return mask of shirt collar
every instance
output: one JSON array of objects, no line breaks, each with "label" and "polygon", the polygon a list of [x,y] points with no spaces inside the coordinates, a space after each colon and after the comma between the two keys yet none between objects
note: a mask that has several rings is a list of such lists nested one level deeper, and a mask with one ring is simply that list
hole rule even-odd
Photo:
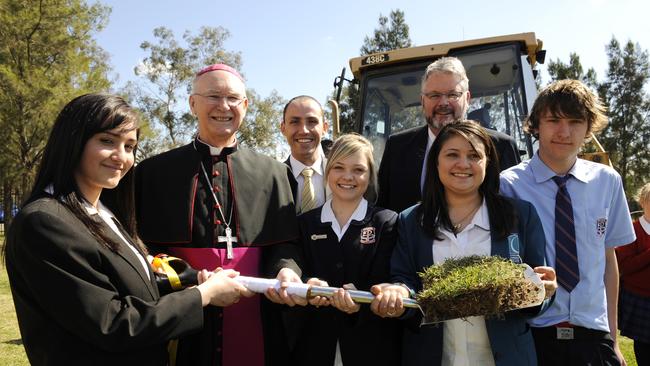
[{"label": "shirt collar", "polygon": [[435,140],[436,136],[435,135],[432,131],[427,124],[426,130],[427,129],[428,134],[427,145],[427,151],[429,150]]},{"label": "shirt collar", "polygon": [[477,226],[489,232],[490,228],[489,215],[485,199],[483,199],[481,205],[474,216],[471,221],[467,226],[467,229],[471,229],[473,226]]},{"label": "shirt collar", "polygon": [[103,219],[108,222],[115,216],[106,206],[104,206],[102,202],[98,200],[97,207],[92,206],[91,204],[84,200],[82,204],[86,211],[90,216],[97,214]]},{"label": "shirt collar", "polygon": [[315,173],[319,174],[319,175],[323,176],[323,171],[322,164],[323,158],[321,152],[316,160],[312,166],[307,166],[301,162],[296,159],[291,155],[289,159],[290,161],[292,171],[295,178],[297,178],[305,168],[309,167],[313,169]]},{"label": "shirt collar", "polygon": [[486,230],[490,230],[489,214],[488,211],[487,205],[485,199],[483,199],[481,206],[471,222],[470,225],[473,224],[482,228]]},{"label": "shirt collar", "polygon": [[[351,216],[348,222],[351,222],[352,220],[359,221],[363,221],[365,218],[368,206],[368,201],[364,198],[362,198],[357,207]],[[321,223],[334,222],[336,218],[333,212],[331,205],[332,200],[328,199],[324,204],[322,208],[321,215]]]},{"label": "shirt collar", "polygon": [[640,216],[642,217],[639,217],[639,222],[641,226],[648,235],[650,235],[650,222],[647,221],[644,216]]},{"label": "shirt collar", "polygon": [[[463,228],[462,231],[471,230],[475,226],[480,228],[486,231],[490,231],[489,215],[486,202],[484,198],[483,198],[481,206],[479,208],[468,225]],[[456,236],[456,235],[441,226],[439,229],[441,233],[445,234],[447,237],[452,238]]]},{"label": "shirt collar", "polygon": [[209,151],[210,156],[218,156],[223,152],[224,148],[228,150],[236,150],[237,145],[237,141],[236,136],[233,144],[225,147],[215,147],[201,140],[197,134],[196,139],[195,147],[198,151],[204,153]]},{"label": "shirt collar", "polygon": [[[536,183],[541,183],[551,179],[558,175],[543,162],[539,156],[539,151],[537,151],[529,163]],[[585,160],[578,158],[567,174],[569,174],[578,180],[585,183],[587,182],[587,178],[589,171],[589,167]]]},{"label": "shirt collar", "polygon": [[[97,207],[92,206],[92,205],[84,199],[81,202],[87,213],[91,216],[97,214],[104,218],[111,219],[115,216],[106,206],[104,206],[102,202],[98,200],[98,204]],[[47,194],[54,195],[54,187],[52,183],[49,183],[44,190]]]}]

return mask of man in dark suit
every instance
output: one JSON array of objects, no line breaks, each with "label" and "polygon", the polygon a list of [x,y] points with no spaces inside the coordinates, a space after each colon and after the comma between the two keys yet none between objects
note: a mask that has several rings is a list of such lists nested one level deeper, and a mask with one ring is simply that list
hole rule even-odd
[{"label": "man in dark suit", "polygon": [[[455,121],[464,119],[467,113],[470,99],[469,82],[464,68],[460,60],[454,57],[443,57],[429,65],[423,77],[421,87],[421,102],[427,125],[410,129],[390,136],[386,144],[378,173],[379,193],[377,205],[399,212],[419,202],[424,182],[426,157],[435,137],[442,126]],[[520,158],[516,144],[513,138],[505,134],[488,129],[489,134],[496,147],[500,162],[500,169],[503,170],[520,163]]]},{"label": "man in dark suit", "polygon": [[323,205],[329,194],[325,177],[324,177],[326,161],[321,145],[321,140],[329,127],[328,123],[325,119],[322,106],[314,97],[302,95],[293,98],[286,104],[283,113],[283,119],[280,125],[280,129],[291,149],[291,154],[285,162],[291,169],[298,185],[294,189],[294,195],[298,212],[302,213]]}]

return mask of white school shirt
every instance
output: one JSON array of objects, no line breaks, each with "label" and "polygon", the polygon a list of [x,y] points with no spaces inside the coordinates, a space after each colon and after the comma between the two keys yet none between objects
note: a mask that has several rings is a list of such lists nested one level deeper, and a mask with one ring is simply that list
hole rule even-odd
[{"label": "white school shirt", "polygon": [[361,200],[353,213],[343,227],[340,226],[333,212],[331,205],[332,200],[328,199],[325,203],[322,208],[321,215],[321,222],[324,223],[330,222],[332,230],[337,236],[339,242],[347,230],[352,220],[361,221],[365,218],[367,211],[368,203],[365,198],[361,198]]},{"label": "white school shirt", "polygon": [[[352,220],[361,221],[366,217],[368,203],[366,199],[362,198],[354,212],[343,227],[340,226],[333,212],[331,205],[331,199],[328,199],[323,205],[321,213],[321,222],[323,223],[330,222],[332,230],[337,236],[339,242],[349,227]],[[337,339],[337,343],[334,366],[343,366],[339,343]]]},{"label": "white school shirt", "polygon": [[650,222],[647,221],[644,216],[640,216],[638,221],[645,232],[646,234],[650,235]]},{"label": "white school shirt", "polygon": [[[483,316],[473,316],[466,319],[453,319],[444,322],[443,335],[443,345],[442,366],[463,366],[476,365],[491,366],[495,365],[494,359]],[[483,200],[481,207],[475,214],[470,223],[456,236],[451,232],[445,229],[440,229],[443,239],[439,240],[434,239],[432,246],[434,264],[438,265],[450,258],[459,258],[474,255],[491,256],[491,239],[489,217],[485,200]]]},{"label": "white school shirt", "polygon": [[[578,158],[568,173],[573,176],[565,185],[571,198],[573,209],[580,280],[574,289],[569,293],[561,285],[557,288],[554,300],[544,313],[528,321],[532,327],[546,327],[567,321],[572,324],[591,329],[609,332],[606,295],[604,279],[606,258],[606,249],[628,244],[636,240],[620,175],[613,169],[605,165]],[[534,205],[542,223],[546,240],[545,254],[548,266],[555,267],[556,254],[555,245],[555,202],[558,186],[552,179],[556,174],[539,158],[539,151],[529,160],[521,163],[501,173],[500,189],[503,196],[519,198],[528,201]]]}]

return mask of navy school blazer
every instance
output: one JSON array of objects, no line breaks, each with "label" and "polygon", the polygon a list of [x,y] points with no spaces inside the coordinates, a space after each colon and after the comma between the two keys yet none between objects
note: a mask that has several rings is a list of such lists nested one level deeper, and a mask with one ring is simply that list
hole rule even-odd
[{"label": "navy school blazer", "polygon": [[[534,343],[530,328],[526,320],[543,312],[550,304],[550,300],[545,300],[540,306],[507,312],[502,319],[486,319],[486,326],[496,366],[527,365],[537,365]],[[422,291],[422,282],[416,273],[433,264],[432,238],[427,235],[420,226],[417,211],[419,204],[400,212],[398,220],[398,239],[391,261],[391,278],[393,282],[403,283],[415,291]],[[404,328],[403,345],[403,365],[435,365],[440,363],[442,357],[443,327],[430,325],[419,327],[422,317],[418,311],[408,310],[403,316],[408,326]],[[545,238],[542,225],[534,207],[528,202],[510,198],[518,218],[517,234],[519,243],[519,255],[523,262],[533,267],[545,265]],[[508,240],[497,240],[492,236],[491,254],[507,258],[511,255]]]}]

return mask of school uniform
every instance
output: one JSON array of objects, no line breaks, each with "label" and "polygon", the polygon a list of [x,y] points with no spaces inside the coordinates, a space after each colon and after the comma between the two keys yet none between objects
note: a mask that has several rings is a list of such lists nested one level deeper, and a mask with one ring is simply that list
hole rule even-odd
[{"label": "school uniform", "polygon": [[199,331],[204,323],[200,292],[196,287],[160,297],[154,277],[142,254],[123,230],[118,230],[98,218],[109,236],[122,245],[116,253],[97,241],[83,223],[56,199],[46,196],[27,204],[17,215],[7,233],[6,265],[22,338],[31,365],[166,365],[168,356],[166,348],[167,340]]},{"label": "school uniform", "polygon": [[[598,357],[593,350],[579,351],[576,346],[588,340],[599,342],[603,348],[601,353],[608,354],[614,364],[618,363],[613,352],[608,321],[606,292],[604,280],[607,249],[634,242],[635,237],[620,175],[613,168],[578,158],[567,174],[571,176],[565,185],[572,203],[579,276],[579,282],[569,293],[562,285],[557,288],[554,302],[545,313],[528,321],[535,330],[536,342],[544,341],[546,345],[538,349],[538,354],[547,357],[564,356],[568,358],[583,354],[587,358]],[[501,173],[501,190],[504,195],[529,201],[535,206],[542,222],[546,239],[546,257],[550,266],[556,267],[555,209],[558,186],[553,180],[556,175],[540,158],[538,152],[533,158]],[[558,338],[558,328],[573,328],[571,339]],[[590,362],[574,360],[573,364],[591,364]]]},{"label": "school uniform", "polygon": [[[541,305],[507,312],[501,317],[474,320],[483,322],[466,341],[470,343],[469,351],[473,343],[481,346],[479,352],[470,354],[468,359],[478,362],[479,358],[489,358],[482,365],[510,366],[515,365],[537,365],[536,356],[531,331],[525,319],[544,311],[548,306],[549,300],[545,300]],[[398,239],[391,261],[391,282],[401,283],[418,293],[423,287],[422,282],[417,273],[434,264],[437,251],[434,247],[440,244],[422,230],[418,204],[400,213],[398,220]],[[526,202],[514,199],[512,203],[518,218],[518,224],[514,231],[505,239],[498,239],[489,233],[489,248],[481,249],[481,254],[488,254],[521,261],[533,267],[545,265],[544,250],[545,239],[541,224],[533,206]],[[429,325],[421,326],[422,314],[418,311],[409,308],[402,317],[406,324],[404,331],[402,365],[414,366],[455,364],[444,351],[449,345],[448,337],[450,331],[458,335],[457,331],[443,325]],[[478,236],[483,236],[484,242],[489,221],[486,208],[483,212],[484,219],[480,225]],[[490,349],[486,350],[485,333]]]},{"label": "school uniform", "polygon": [[[303,280],[315,277],[328,282],[331,287],[340,287],[351,282],[359,290],[369,290],[372,285],[389,281],[389,264],[396,237],[395,225],[397,217],[396,212],[372,206],[364,198],[346,226],[340,227],[331,209],[331,200],[326,201],[323,206],[299,216],[299,223],[302,241],[303,255]],[[340,349],[340,359],[344,365],[395,365],[399,363],[400,328],[398,319],[383,319],[373,314],[368,305],[361,305],[359,312],[351,314],[344,313],[331,306],[318,308],[311,306],[307,307],[303,321],[304,325],[296,347],[295,356],[297,365],[321,365],[333,366]]]},{"label": "school uniform", "polygon": [[633,223],[637,241],[629,245],[617,247],[616,251],[619,268],[621,284],[619,296],[618,323],[621,334],[634,340],[634,347],[636,360],[639,365],[650,365],[650,283],[647,279],[650,279],[650,223],[642,216]]}]

